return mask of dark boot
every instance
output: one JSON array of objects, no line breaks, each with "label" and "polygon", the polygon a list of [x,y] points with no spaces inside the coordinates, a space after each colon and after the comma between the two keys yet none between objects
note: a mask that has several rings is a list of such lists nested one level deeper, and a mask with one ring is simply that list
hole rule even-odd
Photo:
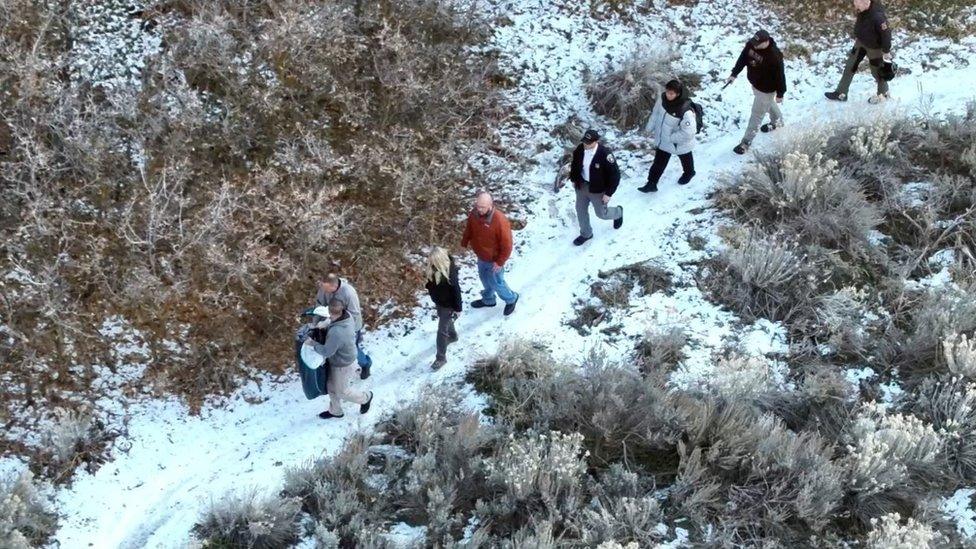
[{"label": "dark boot", "polygon": [[493,303],[489,304],[485,303],[483,299],[479,299],[471,303],[471,307],[474,308],[482,308],[493,307],[497,304]]},{"label": "dark boot", "polygon": [[771,123],[765,123],[767,124],[763,124],[760,128],[761,132],[765,133],[769,133],[777,129],[779,127],[775,124]]},{"label": "dark boot", "polygon": [[689,183],[693,178],[696,175],[694,171],[690,173],[686,173],[682,174],[678,180],[678,185],[685,185]]},{"label": "dark boot", "polygon": [[369,378],[370,374],[371,364],[369,364],[361,367],[360,376],[361,380],[365,380]]},{"label": "dark boot", "polygon": [[520,295],[516,295],[516,300],[511,303],[506,304],[503,312],[505,316],[507,316],[513,313]]},{"label": "dark boot", "polygon": [[446,359],[445,358],[437,357],[431,366],[432,370],[436,371],[443,367],[446,363]]},{"label": "dark boot", "polygon": [[579,246],[583,244],[594,237],[591,236],[589,237],[585,237],[581,235],[580,235],[573,240],[573,244],[576,246]]},{"label": "dark boot", "polygon": [[321,413],[317,415],[322,419],[331,419],[336,418],[336,419],[344,417],[344,413],[343,415],[334,415],[330,412],[328,410],[321,412]]},{"label": "dark boot", "polygon": [[644,193],[653,192],[657,192],[657,184],[655,183],[648,182],[643,186],[638,188],[639,191]]},{"label": "dark boot", "polygon": [[373,392],[371,391],[369,395],[369,398],[366,403],[362,404],[360,407],[360,415],[365,414],[369,411],[373,397]]},{"label": "dark boot", "polygon": [[825,97],[830,100],[834,101],[838,101],[842,102],[847,101],[847,94],[834,91],[830,92],[825,92]]},{"label": "dark boot", "polygon": [[748,144],[740,143],[740,144],[735,147],[734,146],[733,152],[739,155],[744,155],[748,150],[749,146]]},{"label": "dark boot", "polygon": [[620,208],[621,214],[619,218],[615,219],[613,223],[613,227],[614,229],[618,229],[622,226],[623,222],[623,209],[621,205]]}]

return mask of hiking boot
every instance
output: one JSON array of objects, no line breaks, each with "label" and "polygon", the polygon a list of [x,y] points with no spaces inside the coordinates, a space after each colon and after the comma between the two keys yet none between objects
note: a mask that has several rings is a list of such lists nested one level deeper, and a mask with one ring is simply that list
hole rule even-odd
[{"label": "hiking boot", "polygon": [[436,358],[432,365],[431,366],[432,370],[436,371],[443,367],[446,363],[446,359],[444,358]]},{"label": "hiking boot", "polygon": [[365,414],[369,411],[373,397],[373,393],[372,390],[369,394],[369,398],[366,403],[362,404],[360,407],[360,415]]},{"label": "hiking boot", "polygon": [[370,377],[370,373],[371,365],[366,365],[361,367],[360,376],[360,380],[365,380],[369,378]]},{"label": "hiking boot", "polygon": [[613,227],[614,229],[618,229],[622,226],[623,222],[623,209],[621,205],[620,208],[621,213],[620,217],[614,220],[613,223]]},{"label": "hiking boot", "polygon": [[847,94],[839,92],[834,91],[830,92],[825,92],[825,96],[828,100],[844,102],[847,101]]},{"label": "hiking boot", "polygon": [[878,104],[882,103],[890,98],[890,94],[878,94],[869,98],[868,101],[871,104]]},{"label": "hiking boot", "polygon": [[594,237],[591,236],[587,237],[580,235],[573,240],[573,244],[576,246],[579,246],[583,244]]},{"label": "hiking boot", "polygon": [[767,124],[763,124],[760,128],[761,132],[765,133],[769,133],[775,130],[779,127],[779,125],[772,123],[765,123]]},{"label": "hiking boot", "polygon": [[696,172],[692,172],[690,173],[683,173],[679,178],[677,182],[680,185],[687,185],[692,179],[696,174]]},{"label": "hiking boot", "polygon": [[749,145],[744,143],[740,143],[740,144],[735,147],[734,146],[733,152],[739,155],[743,155],[748,151]]},{"label": "hiking boot", "polygon": [[471,303],[471,308],[483,308],[494,307],[497,303],[486,303],[482,298]]},{"label": "hiking boot", "polygon": [[657,192],[657,187],[656,183],[647,182],[644,186],[638,188],[639,191],[644,193],[653,192]]},{"label": "hiking boot", "polygon": [[345,417],[344,416],[344,414],[340,415],[333,415],[330,411],[326,410],[326,411],[319,413],[318,416],[322,419],[331,419],[336,418],[336,419]]},{"label": "hiking boot", "polygon": [[507,316],[513,313],[520,295],[516,295],[516,300],[511,303],[506,304],[503,312],[505,316]]}]

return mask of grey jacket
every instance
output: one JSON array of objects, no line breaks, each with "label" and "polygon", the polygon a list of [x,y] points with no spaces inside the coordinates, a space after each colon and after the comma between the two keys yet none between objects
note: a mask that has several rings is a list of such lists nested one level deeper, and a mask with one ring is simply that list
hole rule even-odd
[{"label": "grey jacket", "polygon": [[360,303],[358,295],[354,287],[345,280],[340,278],[339,288],[333,293],[324,292],[321,287],[319,287],[316,298],[317,305],[327,306],[330,301],[335,298],[342,302],[345,306],[348,313],[354,319],[355,331],[357,332],[363,329],[364,325]]},{"label": "grey jacket", "polygon": [[324,344],[314,344],[315,351],[325,357],[332,367],[347,367],[355,363],[357,359],[357,353],[355,345],[355,338],[354,321],[349,314],[344,313],[340,318],[329,325]]},{"label": "grey jacket", "polygon": [[688,109],[680,120],[676,117],[667,113],[660,98],[658,98],[645,130],[653,139],[655,146],[667,153],[680,155],[692,152],[696,144],[697,123],[695,119],[695,113],[693,109]]}]

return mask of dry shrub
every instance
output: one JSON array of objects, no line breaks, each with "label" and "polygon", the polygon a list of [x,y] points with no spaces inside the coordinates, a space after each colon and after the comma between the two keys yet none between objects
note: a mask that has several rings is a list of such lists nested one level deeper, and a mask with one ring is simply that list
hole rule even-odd
[{"label": "dry shrub", "polygon": [[621,129],[626,130],[642,127],[647,123],[654,105],[663,90],[663,85],[674,77],[682,80],[689,88],[694,89],[700,82],[700,78],[691,74],[676,75],[673,67],[679,58],[675,52],[662,47],[651,49],[639,47],[623,60],[618,68],[610,72],[590,75],[585,89],[594,112],[610,119]]},{"label": "dry shrub", "polygon": [[[310,299],[314,276],[333,269],[355,280],[371,320],[379,304],[391,300],[408,305],[417,287],[407,256],[417,242],[453,242],[455,228],[442,221],[464,211],[465,192],[479,176],[466,160],[486,146],[501,120],[494,53],[473,46],[486,42],[488,25],[477,13],[448,0],[337,1],[164,2],[143,14],[164,38],[160,52],[142,60],[141,85],[126,90],[72,77],[71,16],[50,3],[6,2],[0,12],[0,54],[4,94],[0,99],[12,144],[0,167],[0,272],[19,274],[5,280],[0,307],[15,344],[0,349],[12,377],[4,382],[4,402],[46,402],[66,390],[90,392],[94,375],[91,364],[115,364],[97,328],[108,315],[120,315],[151,340],[149,377],[137,383],[184,395],[194,407],[211,393],[230,391],[253,368],[277,372],[288,364],[276,342],[289,339],[293,314]],[[178,348],[157,343],[168,339],[182,343]]]},{"label": "dry shrub", "polygon": [[219,501],[213,502],[193,529],[196,536],[208,546],[221,547],[244,547],[258,549],[273,549],[286,546],[297,542],[299,538],[299,519],[300,507],[298,499],[259,498],[254,492],[237,497],[227,496]]},{"label": "dry shrub", "polygon": [[22,473],[8,478],[0,478],[0,546],[12,549],[25,549],[42,546],[54,534],[58,520],[50,506],[44,493],[45,489],[36,482],[28,470]]},{"label": "dry shrub", "polygon": [[672,327],[665,329],[660,329],[648,331],[636,346],[638,367],[642,372],[651,370],[665,372],[670,372],[682,361],[686,358],[684,348],[688,341],[688,336],[682,328],[676,327]]},{"label": "dry shrub", "polygon": [[947,466],[966,483],[972,483],[976,476],[976,385],[956,377],[950,377],[942,380],[928,379],[923,382],[916,392],[910,407],[915,414],[932,424],[933,429],[944,433],[945,441],[943,455],[947,462]]}]

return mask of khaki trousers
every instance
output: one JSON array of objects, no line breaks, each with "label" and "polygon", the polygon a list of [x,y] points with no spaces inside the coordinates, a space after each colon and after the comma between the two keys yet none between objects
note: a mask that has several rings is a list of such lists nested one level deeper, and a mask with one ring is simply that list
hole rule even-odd
[{"label": "khaki trousers", "polygon": [[327,385],[328,393],[330,397],[329,412],[335,416],[343,416],[342,401],[349,401],[360,405],[364,404],[368,401],[369,397],[365,392],[351,389],[351,383],[358,370],[353,364],[338,367],[329,365],[329,375]]},{"label": "khaki trousers", "polygon": [[783,122],[782,114],[779,105],[776,101],[776,92],[769,93],[765,93],[753,88],[754,94],[754,101],[748,125],[744,136],[742,142],[746,144],[750,144],[757,134],[760,126],[766,115],[769,114],[771,123],[776,126],[781,126]]}]

